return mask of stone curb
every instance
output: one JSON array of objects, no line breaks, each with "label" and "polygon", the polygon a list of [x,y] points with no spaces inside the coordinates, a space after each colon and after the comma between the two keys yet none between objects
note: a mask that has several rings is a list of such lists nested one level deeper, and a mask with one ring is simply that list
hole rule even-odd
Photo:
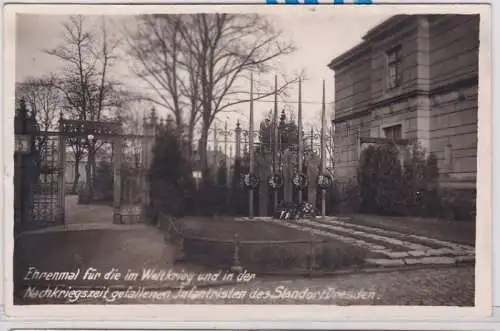
[{"label": "stone curb", "polygon": [[475,256],[467,255],[465,256],[450,257],[442,256],[414,258],[388,259],[366,259],[365,262],[383,267],[397,266],[412,265],[424,265],[428,266],[439,265],[455,265],[465,263],[475,263]]},{"label": "stone curb", "polygon": [[95,231],[99,230],[112,231],[120,231],[139,230],[150,229],[155,227],[145,224],[107,224],[90,223],[86,224],[76,224],[57,226],[34,230],[29,230],[21,232],[15,235],[15,239],[32,235],[36,235],[52,233],[72,232],[87,231]]}]

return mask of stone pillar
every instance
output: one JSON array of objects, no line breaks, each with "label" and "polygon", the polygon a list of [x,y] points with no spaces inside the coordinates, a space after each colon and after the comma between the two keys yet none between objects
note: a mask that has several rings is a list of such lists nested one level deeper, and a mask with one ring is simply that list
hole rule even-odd
[{"label": "stone pillar", "polygon": [[121,137],[115,137],[113,140],[113,152],[114,156],[113,161],[114,179],[113,196],[113,224],[122,224],[121,213],[121,202],[122,180],[121,175],[123,146],[123,142]]},{"label": "stone pillar", "polygon": [[[429,52],[430,48],[429,23],[427,17],[419,17],[418,22],[417,45],[417,86],[420,91],[429,91],[430,85],[430,63]],[[428,96],[419,96],[416,101],[417,109],[417,132],[416,136],[421,146],[428,152],[430,148],[430,121],[431,117],[430,110],[430,101]]]},{"label": "stone pillar", "polygon": [[447,176],[450,176],[453,171],[453,151],[452,146],[451,144],[447,144],[445,147],[444,152],[444,162],[445,160],[444,169],[446,171],[444,171]]}]

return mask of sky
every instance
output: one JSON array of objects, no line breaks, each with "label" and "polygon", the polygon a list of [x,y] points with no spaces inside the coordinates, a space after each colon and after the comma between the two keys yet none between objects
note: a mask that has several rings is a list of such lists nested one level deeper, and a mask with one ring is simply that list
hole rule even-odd
[{"label": "sky", "polygon": [[[281,58],[280,66],[286,69],[287,74],[304,70],[307,77],[302,86],[302,93],[304,121],[304,126],[318,125],[321,116],[322,82],[325,79],[327,110],[329,116],[333,112],[334,90],[334,73],[327,66],[332,59],[348,50],[359,43],[366,32],[389,17],[387,13],[364,14],[354,18],[350,15],[342,15],[332,12],[314,11],[303,11],[298,15],[266,15],[283,33],[284,37],[293,41],[297,48],[296,52]],[[44,53],[43,50],[52,48],[62,43],[62,24],[67,20],[69,16],[39,15],[26,14],[17,16],[16,25],[16,83],[31,77],[40,77],[59,70],[61,65],[58,59]],[[248,123],[249,103],[241,104],[230,113],[218,115],[218,123],[228,120],[229,126],[235,125],[236,119],[243,123]],[[259,122],[273,106],[273,96],[255,103],[255,125],[257,126]],[[120,61],[115,68],[116,73],[125,77],[131,77],[126,61]],[[295,107],[294,103],[297,99],[297,86],[290,89],[288,100],[290,106]],[[133,90],[138,79],[124,79]],[[123,16],[118,19],[133,23],[133,17]],[[140,106],[136,111],[141,114],[145,111],[147,106]],[[161,115],[165,115],[167,110],[157,109]],[[281,102],[280,109],[285,105]]]}]

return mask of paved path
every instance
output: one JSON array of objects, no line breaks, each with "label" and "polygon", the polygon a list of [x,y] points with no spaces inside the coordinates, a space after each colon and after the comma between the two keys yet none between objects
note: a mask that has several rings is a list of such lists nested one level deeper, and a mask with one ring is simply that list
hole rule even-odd
[{"label": "paved path", "polygon": [[108,205],[78,204],[78,198],[75,194],[66,196],[65,217],[65,221],[67,225],[80,224],[103,224],[108,225],[113,223],[113,210],[112,206]]},{"label": "paved path", "polygon": [[[242,299],[169,298],[160,300],[129,299],[114,303],[240,303],[314,303],[342,305],[367,304],[386,305],[474,305],[474,266],[466,265],[449,268],[436,268],[347,275],[312,279],[291,277],[275,278],[258,278],[250,283],[233,286],[220,286],[213,291],[238,291],[247,293]],[[154,267],[159,269],[198,272],[204,271],[193,266],[174,264],[173,247],[166,243],[160,229],[142,224],[130,225],[112,225],[112,210],[110,206],[78,205],[75,197],[69,197],[67,203],[68,225],[24,234],[16,239],[16,277],[22,277],[29,266],[35,266],[41,271],[67,271],[92,267],[104,272],[116,267],[125,273],[128,269],[140,272],[143,268]],[[380,258],[372,264],[384,265],[410,264],[417,260],[425,264],[425,259],[443,263],[465,256],[474,257],[474,247],[429,237],[384,229],[373,226],[350,223],[343,219],[330,218],[322,220],[285,222],[280,224],[346,242],[364,248]],[[305,292],[319,294],[315,299],[293,298],[293,293]],[[263,300],[250,293],[269,293],[270,298]],[[281,286],[281,295],[276,296],[276,290]],[[80,303],[105,303],[100,300]]]},{"label": "paved path", "polygon": [[473,262],[475,258],[475,248],[471,246],[433,238],[411,233],[400,232],[377,227],[352,223],[347,218],[328,217],[311,220],[277,220],[269,218],[263,218],[258,220],[276,223],[288,227],[304,231],[309,231],[316,235],[341,241],[345,243],[360,247],[369,251],[371,256],[366,261],[369,265],[386,266],[398,266],[424,264],[454,264],[466,262]]}]

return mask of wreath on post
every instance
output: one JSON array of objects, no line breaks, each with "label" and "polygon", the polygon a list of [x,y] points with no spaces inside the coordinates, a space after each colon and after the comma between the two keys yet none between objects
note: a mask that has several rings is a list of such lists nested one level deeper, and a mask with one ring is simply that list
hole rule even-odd
[{"label": "wreath on post", "polygon": [[307,177],[302,173],[298,173],[296,174],[295,174],[292,181],[293,185],[302,190],[302,189],[306,188],[308,184],[307,179]]},{"label": "wreath on post", "polygon": [[259,179],[256,174],[250,173],[244,176],[244,184],[246,188],[253,190],[257,188],[259,184]]},{"label": "wreath on post", "polygon": [[332,185],[332,180],[330,176],[326,174],[322,174],[318,176],[318,185],[321,189],[325,190],[326,189]]},{"label": "wreath on post", "polygon": [[274,190],[276,190],[282,187],[283,183],[283,179],[281,175],[277,174],[273,174],[275,175],[271,175],[268,179],[268,186]]}]

